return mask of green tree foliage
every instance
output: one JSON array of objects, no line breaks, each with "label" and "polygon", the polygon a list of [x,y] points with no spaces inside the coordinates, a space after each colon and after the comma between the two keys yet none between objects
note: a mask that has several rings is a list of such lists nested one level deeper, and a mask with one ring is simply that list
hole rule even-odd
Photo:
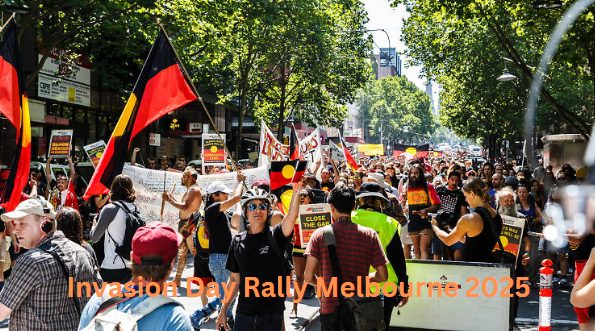
[{"label": "green tree foliage", "polygon": [[[492,0],[433,1],[427,0],[412,1],[396,0],[393,5],[406,4],[410,15],[405,24],[403,38],[408,48],[407,55],[413,59],[414,64],[423,66],[425,75],[438,81],[444,87],[441,96],[442,123],[460,135],[472,138],[485,138],[492,136],[504,138],[520,136],[529,87],[535,74],[532,65],[536,66],[551,32],[561,17],[563,10],[539,10],[531,6],[532,1]],[[593,11],[584,14],[567,35],[548,71],[538,111],[537,125],[545,132],[558,132],[568,126],[576,132],[586,135],[594,118],[594,95],[595,83],[594,66],[595,52]],[[495,79],[501,75],[505,66],[520,80],[512,82],[499,82]]]},{"label": "green tree foliage", "polygon": [[418,88],[406,77],[388,77],[378,80],[370,80],[366,86],[357,93],[356,104],[358,108],[358,118],[369,130],[367,137],[374,137],[376,141],[380,142],[381,130],[384,138],[389,138],[394,142],[398,138],[407,142],[419,141],[415,138],[420,135],[429,137],[434,131],[436,127],[431,110],[431,104],[429,96]]}]

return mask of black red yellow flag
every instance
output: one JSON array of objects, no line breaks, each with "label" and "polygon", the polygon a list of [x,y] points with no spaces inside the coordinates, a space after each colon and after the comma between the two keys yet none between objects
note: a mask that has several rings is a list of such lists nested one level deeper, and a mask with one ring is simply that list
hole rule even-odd
[{"label": "black red yellow flag", "polygon": [[292,124],[291,128],[290,137],[290,149],[289,160],[296,160],[301,158],[299,144],[299,139],[297,135],[297,133],[293,124]]},{"label": "black red yellow flag", "polygon": [[297,160],[290,161],[275,161],[271,162],[270,179],[270,184],[271,192],[287,184],[294,182],[298,182],[302,178],[306,168],[308,162]]},{"label": "black red yellow flag", "polygon": [[107,194],[115,176],[122,172],[131,141],[136,135],[149,125],[161,117],[193,101],[198,99],[187,78],[182,72],[179,61],[165,33],[161,31],[152,47],[138,79],[117,124],[85,193],[85,200],[94,195]]},{"label": "black red yellow flag", "polygon": [[27,97],[20,64],[19,51],[17,36],[17,26],[13,20],[8,24],[4,38],[0,43],[0,111],[16,129],[16,140],[17,144],[9,175],[3,192],[1,201],[6,211],[12,211],[21,200],[22,190],[28,182],[31,156],[31,134],[30,117]]},{"label": "black red yellow flag", "polygon": [[346,144],[343,138],[339,132],[339,134],[340,141],[342,148],[343,152],[345,156],[347,163],[352,169],[355,172],[359,167],[357,163],[347,148]]}]

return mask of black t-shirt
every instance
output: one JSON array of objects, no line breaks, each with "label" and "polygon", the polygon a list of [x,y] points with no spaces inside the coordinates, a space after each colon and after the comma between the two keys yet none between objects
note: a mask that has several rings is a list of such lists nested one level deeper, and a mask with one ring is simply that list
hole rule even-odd
[{"label": "black t-shirt", "polygon": [[[282,277],[283,282],[279,284],[278,276],[285,276],[282,254],[291,240],[291,236],[286,238],[283,234],[280,224],[272,228],[268,228],[263,232],[256,234],[243,233],[236,236],[232,242],[226,266],[229,271],[240,274],[240,286],[237,312],[248,314],[283,311],[285,307],[284,300],[292,293],[286,293],[286,277]],[[254,291],[245,292],[245,283],[246,277],[252,277],[259,280],[258,293],[261,297],[255,297]],[[278,297],[270,296],[265,298],[262,294],[269,294],[267,287],[261,286],[266,282],[273,282],[275,295],[282,292],[284,296]],[[269,240],[274,238],[281,255],[276,253]],[[255,285],[254,281],[250,279],[250,284]]]},{"label": "black t-shirt", "polygon": [[216,202],[205,209],[205,220],[209,236],[209,250],[210,254],[228,254],[230,245],[232,238],[231,230],[228,217],[225,213],[220,211],[221,202]]},{"label": "black t-shirt", "polygon": [[334,182],[330,181],[329,182],[323,183],[321,183],[321,187],[323,191],[328,192],[330,192],[335,186]]},{"label": "black t-shirt", "polygon": [[463,192],[459,189],[453,190],[449,190],[445,185],[436,190],[441,202],[441,208],[439,212],[441,211],[449,215],[448,221],[448,225],[453,229],[456,225],[461,216],[461,207],[466,205],[466,201]]},{"label": "black t-shirt", "polygon": [[594,246],[595,248],[595,235],[591,233],[578,245],[570,244],[570,251],[575,261],[579,261],[588,260],[591,251]]}]

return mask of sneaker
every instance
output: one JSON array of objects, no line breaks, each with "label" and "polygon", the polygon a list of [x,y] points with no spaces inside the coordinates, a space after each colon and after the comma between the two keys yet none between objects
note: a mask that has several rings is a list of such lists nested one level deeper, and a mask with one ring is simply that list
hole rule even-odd
[{"label": "sneaker", "polygon": [[214,301],[209,303],[204,307],[193,312],[190,316],[192,327],[196,329],[200,329],[201,325],[209,319],[210,315],[217,311],[219,303],[219,298]]}]

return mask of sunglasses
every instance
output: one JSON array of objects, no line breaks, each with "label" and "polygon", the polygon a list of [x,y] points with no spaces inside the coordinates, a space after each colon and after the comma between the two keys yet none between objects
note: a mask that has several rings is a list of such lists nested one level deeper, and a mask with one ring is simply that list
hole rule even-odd
[{"label": "sunglasses", "polygon": [[268,204],[264,203],[263,204],[249,203],[247,206],[248,211],[250,211],[252,212],[257,210],[258,209],[263,211],[268,210],[269,206]]}]

